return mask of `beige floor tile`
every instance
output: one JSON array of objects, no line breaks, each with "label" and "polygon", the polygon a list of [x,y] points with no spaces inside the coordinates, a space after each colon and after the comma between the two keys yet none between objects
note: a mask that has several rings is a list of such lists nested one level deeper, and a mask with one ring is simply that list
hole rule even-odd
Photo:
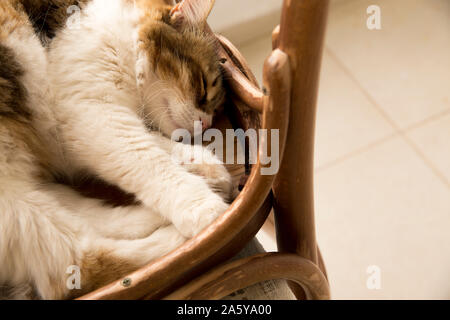
[{"label": "beige floor tile", "polygon": [[251,69],[254,73],[260,84],[262,84],[263,72],[263,67],[265,60],[270,54],[272,50],[271,34],[267,34],[267,35],[238,47],[240,51],[244,56],[248,62]]},{"label": "beige floor tile", "polygon": [[[326,51],[324,58],[318,107],[316,150],[316,166],[322,169],[316,174],[316,208],[318,236],[330,275],[333,298],[368,299],[432,299],[450,299],[450,236],[448,229],[450,222],[450,191],[410,146],[398,137],[392,138],[393,129],[376,109],[375,104],[400,128],[408,127],[450,109],[449,95],[450,71],[450,1],[446,0],[343,0],[332,3]],[[450,180],[450,128],[450,114],[411,130],[407,134],[433,166]],[[262,79],[262,65],[271,50],[270,34],[238,48],[247,58],[258,79]],[[366,8],[373,3],[381,6],[383,30],[370,32],[366,27]],[[369,290],[366,285],[368,277],[367,268],[373,265],[380,266],[382,290]],[[257,235],[268,251],[277,249],[273,237],[266,229]]]},{"label": "beige floor tile", "polygon": [[407,134],[426,156],[433,165],[444,175],[446,180],[450,183],[450,113],[432,122],[426,124],[407,133]]},{"label": "beige floor tile", "polygon": [[316,143],[315,164],[316,168],[323,166],[336,160],[354,151],[370,144],[395,132],[394,128],[385,120],[367,98],[359,89],[352,79],[348,77],[342,69],[335,61],[328,52],[325,52],[322,68],[321,81],[319,93],[316,135]]},{"label": "beige floor tile", "polygon": [[[353,81],[334,60],[329,53],[325,51],[319,93],[317,127],[316,134],[316,167],[320,167],[332,162],[360,148],[392,134],[394,130],[385,120]],[[270,35],[266,36],[240,48],[258,79],[262,80],[262,66],[265,59],[271,52]]]},{"label": "beige floor tile", "polygon": [[[318,237],[328,269],[334,299],[409,299],[425,298],[450,299],[450,234],[448,230],[450,223],[450,192],[401,138],[394,138],[367,151],[349,159],[316,175],[316,210]],[[381,290],[369,290],[366,285],[368,277],[367,268],[374,265],[381,269]]]},{"label": "beige floor tile", "polygon": [[[361,85],[396,123],[402,128],[422,120],[450,107],[450,0],[350,0],[335,3],[331,8],[327,44]],[[382,30],[369,31],[366,25],[367,16],[366,9],[373,4],[381,6],[382,20]]]},{"label": "beige floor tile", "polygon": [[229,39],[236,45],[242,44],[253,40],[258,37],[271,33],[280,20],[282,1],[266,0],[216,0],[214,7],[208,20],[208,22],[213,30],[221,34]]},{"label": "beige floor tile", "polygon": [[267,229],[259,231],[259,232],[256,237],[261,244],[264,248],[266,252],[276,252],[277,250],[277,246],[275,238],[275,233],[274,229],[270,231]]}]

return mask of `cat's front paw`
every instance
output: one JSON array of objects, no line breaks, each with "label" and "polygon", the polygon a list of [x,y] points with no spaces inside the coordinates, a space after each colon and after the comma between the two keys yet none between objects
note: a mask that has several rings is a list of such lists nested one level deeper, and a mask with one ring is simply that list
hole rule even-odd
[{"label": "cat's front paw", "polygon": [[220,163],[212,164],[207,163],[203,164],[194,164],[186,164],[184,165],[188,171],[196,175],[203,177],[208,185],[214,192],[222,197],[225,201],[230,202],[232,199],[234,188],[231,176],[224,166]]},{"label": "cat's front paw", "polygon": [[175,226],[184,237],[191,238],[195,236],[211,224],[222,214],[227,210],[229,205],[224,202],[220,197],[213,193],[210,198],[206,199],[190,210],[181,213],[175,218],[173,222]]},{"label": "cat's front paw", "polygon": [[213,191],[221,196],[226,202],[231,202],[234,194],[234,188],[232,178],[222,162],[209,150],[200,146],[188,146],[191,156],[189,157],[184,156],[183,160],[180,164],[191,173],[202,177]]}]

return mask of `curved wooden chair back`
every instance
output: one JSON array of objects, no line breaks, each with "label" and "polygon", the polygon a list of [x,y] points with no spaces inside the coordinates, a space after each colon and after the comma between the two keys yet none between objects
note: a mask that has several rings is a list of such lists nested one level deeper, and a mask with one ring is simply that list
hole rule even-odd
[{"label": "curved wooden chair back", "polygon": [[[260,128],[279,131],[279,143],[281,167],[278,175],[262,175],[260,170],[268,166],[259,161],[252,167],[242,191],[226,213],[203,232],[174,251],[128,276],[81,298],[90,299],[219,299],[241,289],[265,280],[276,279],[287,279],[297,299],[329,299],[329,288],[325,270],[316,242],[314,219],[313,190],[313,161],[316,103],[323,42],[329,0],[284,0],[281,23],[275,30],[273,36],[273,51],[264,64],[264,90],[260,90],[256,80],[243,57],[231,43],[221,36],[217,36],[228,85],[225,112],[217,122],[236,128]],[[279,252],[263,254],[230,263],[225,262],[235,255],[255,236],[266,220],[272,208],[274,208]],[[269,138],[260,140],[260,150],[271,150],[270,133]],[[213,32],[207,27],[207,32]]]}]

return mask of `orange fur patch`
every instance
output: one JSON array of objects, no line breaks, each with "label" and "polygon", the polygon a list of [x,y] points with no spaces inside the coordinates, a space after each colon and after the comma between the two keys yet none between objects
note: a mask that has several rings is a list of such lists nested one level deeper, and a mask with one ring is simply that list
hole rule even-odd
[{"label": "orange fur patch", "polygon": [[5,39],[12,33],[16,31],[21,27],[28,24],[28,18],[24,12],[19,0],[2,0],[0,3],[0,41]]},{"label": "orange fur patch", "polygon": [[69,298],[75,298],[81,296],[111,283],[135,271],[141,267],[141,265],[134,264],[127,260],[116,256],[110,252],[103,250],[99,250],[85,254],[81,264],[81,288],[83,289],[71,291]]}]

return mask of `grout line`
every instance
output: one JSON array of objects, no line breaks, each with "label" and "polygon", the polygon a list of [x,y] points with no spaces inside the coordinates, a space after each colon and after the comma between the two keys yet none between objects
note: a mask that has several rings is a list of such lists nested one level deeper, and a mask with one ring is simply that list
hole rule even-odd
[{"label": "grout line", "polygon": [[387,113],[381,108],[379,106],[377,102],[360,83],[353,74],[342,62],[334,53],[332,50],[327,47],[326,50],[331,57],[341,68],[344,72],[350,79],[360,90],[364,95],[380,114],[393,128],[396,132],[400,133],[400,130],[398,126],[395,121],[391,119]]},{"label": "grout line", "polygon": [[[397,134],[403,138],[403,139],[433,172],[446,187],[450,189],[450,183],[444,175],[433,163],[421,150],[406,134],[397,124],[381,107],[374,98],[361,84],[356,78],[353,74],[344,64],[334,53],[329,47],[326,47],[325,50],[336,63],[341,67],[344,72],[355,84],[366,97],[369,101],[386,121],[394,128]],[[427,122],[426,118],[423,122]]]},{"label": "grout line", "polygon": [[423,120],[416,123],[410,125],[403,129],[400,130],[405,133],[420,128],[430,123],[440,119],[450,114],[450,106],[449,108],[431,116]]},{"label": "grout line", "polygon": [[400,135],[396,132],[393,133],[386,136],[376,140],[364,146],[358,148],[353,151],[352,151],[337,158],[326,163],[316,167],[314,171],[318,173],[336,165],[359,154],[363,153],[392,139]]},{"label": "grout line", "polygon": [[425,163],[440,179],[450,190],[450,182],[443,174],[438,168],[436,168],[434,164],[420,148],[420,147],[415,144],[414,141],[405,134],[402,134],[402,135],[404,139],[410,146],[422,159]]}]

